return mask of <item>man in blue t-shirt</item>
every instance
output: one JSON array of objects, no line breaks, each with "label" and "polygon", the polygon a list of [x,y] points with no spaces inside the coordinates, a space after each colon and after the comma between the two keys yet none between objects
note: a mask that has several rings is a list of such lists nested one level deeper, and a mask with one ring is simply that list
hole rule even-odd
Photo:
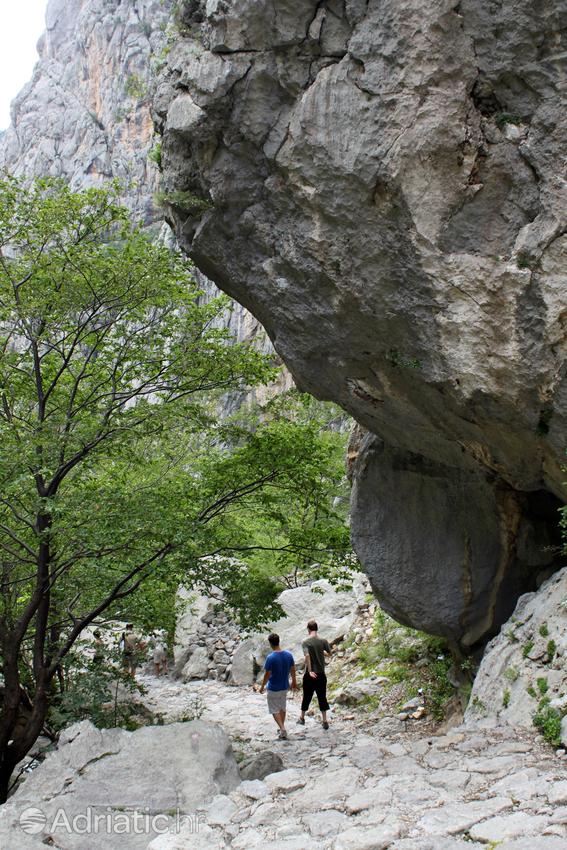
[{"label": "man in blue t-shirt", "polygon": [[278,726],[278,738],[287,739],[287,733],[285,727],[287,690],[289,690],[289,680],[291,674],[291,685],[293,690],[297,690],[296,671],[293,655],[289,651],[281,649],[279,636],[273,633],[269,635],[268,640],[273,651],[267,656],[264,667],[265,671],[260,693],[263,693],[267,683],[267,701],[269,713],[273,715],[275,721]]}]

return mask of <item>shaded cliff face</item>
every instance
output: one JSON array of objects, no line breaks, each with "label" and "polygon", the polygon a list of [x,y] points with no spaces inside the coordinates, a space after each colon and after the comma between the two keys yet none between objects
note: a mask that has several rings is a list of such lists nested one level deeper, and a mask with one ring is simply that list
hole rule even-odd
[{"label": "shaded cliff face", "polygon": [[473,645],[510,614],[519,591],[533,586],[537,573],[553,562],[558,506],[563,499],[567,396],[565,373],[567,238],[562,150],[566,117],[564,92],[567,2],[518,0],[503,4],[482,0],[407,0],[210,0],[206,4],[193,0],[184,4],[188,34],[171,52],[153,104],[164,137],[165,188],[185,195],[185,203],[171,203],[168,214],[181,244],[208,276],[257,315],[300,385],[317,396],[337,401],[369,431],[354,450],[353,540],[376,591],[389,613],[408,623]]},{"label": "shaded cliff face", "polygon": [[49,0],[46,15],[46,30],[38,45],[39,59],[31,80],[12,103],[12,124],[0,140],[0,166],[27,177],[49,175],[69,179],[74,187],[83,188],[116,178],[126,184],[125,201],[137,217],[148,224],[163,217],[152,201],[159,175],[156,166],[147,160],[154,134],[149,106],[152,70],[165,51],[174,0]]}]

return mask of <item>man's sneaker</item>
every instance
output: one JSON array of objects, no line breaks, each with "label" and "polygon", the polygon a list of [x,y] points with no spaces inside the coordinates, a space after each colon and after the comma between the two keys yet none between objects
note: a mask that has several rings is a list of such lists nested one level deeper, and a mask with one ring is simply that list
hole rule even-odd
[{"label": "man's sneaker", "polygon": [[283,740],[287,740],[288,736],[287,733],[288,732],[284,730],[280,730],[279,735],[279,737]]},{"label": "man's sneaker", "polygon": [[329,723],[325,721],[325,722],[322,723],[323,729],[328,730],[329,728]]},{"label": "man's sneaker", "polygon": [[297,724],[305,726],[305,719],[301,717],[299,717],[297,721]]}]

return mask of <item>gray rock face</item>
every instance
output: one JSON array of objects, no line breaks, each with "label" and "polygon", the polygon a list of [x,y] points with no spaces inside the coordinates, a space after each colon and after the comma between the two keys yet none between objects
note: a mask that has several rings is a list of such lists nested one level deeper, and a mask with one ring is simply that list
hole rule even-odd
[{"label": "gray rock face", "polygon": [[508,617],[521,590],[534,588],[534,574],[553,557],[545,548],[556,520],[555,507],[565,496],[563,460],[567,406],[565,367],[565,186],[558,167],[567,114],[563,91],[565,57],[560,46],[567,13],[566,2],[518,0],[496,5],[487,0],[384,2],[357,0],[216,1],[185,3],[187,24],[200,39],[185,38],[171,51],[154,103],[159,128],[164,131],[165,188],[189,192],[207,202],[191,212],[172,205],[167,212],[180,242],[207,275],[257,315],[301,387],[338,402],[375,436],[363,440],[354,472],[353,539],[383,606],[405,622],[472,644]]},{"label": "gray rock face", "polygon": [[[164,214],[153,199],[160,182],[159,168],[147,156],[157,141],[150,114],[150,102],[155,76],[177,34],[173,19],[176,0],[68,0],[48,0],[46,16],[46,31],[38,44],[39,58],[31,80],[12,103],[12,124],[0,138],[0,167],[27,178],[49,175],[65,179],[76,189],[102,185],[116,179],[122,183],[121,199],[131,210],[136,221],[159,230]],[[273,350],[259,323],[238,304],[233,304],[220,321],[239,340],[249,339],[268,352]],[[218,296],[218,289],[203,275],[197,275],[206,300]],[[229,413],[242,399],[225,399],[222,409]],[[289,374],[285,371],[280,380],[282,390],[292,386]],[[159,236],[176,247],[168,227]],[[253,396],[263,401],[261,388]]]},{"label": "gray rock face", "polygon": [[[176,828],[176,815],[193,815],[217,795],[231,793],[240,783],[238,769],[227,735],[220,726],[202,721],[146,728],[130,733],[121,729],[99,730],[86,721],[65,730],[58,750],[30,775],[0,812],[0,837],[3,847],[20,847],[24,834],[20,818],[30,808],[39,809],[45,819],[44,828],[30,834],[29,848],[51,844],[64,850],[78,850],[88,845],[90,850],[112,846],[113,832],[121,835],[121,845],[128,850],[144,850],[153,836]],[[100,817],[98,829],[88,826]],[[137,811],[140,819],[134,820]]]},{"label": "gray rock face", "polygon": [[75,188],[101,185],[111,179],[119,179],[127,186],[124,200],[142,222],[148,225],[163,218],[161,212],[154,204],[153,195],[158,185],[158,168],[147,159],[154,139],[154,132],[149,110],[152,70],[166,47],[173,0],[135,0],[129,3],[103,0],[49,0],[46,15],[46,30],[38,45],[39,58],[32,79],[12,103],[12,124],[0,141],[0,166],[27,177],[48,175],[68,179]]},{"label": "gray rock face", "polygon": [[[567,714],[567,568],[565,568],[545,582],[538,592],[522,596],[511,619],[503,626],[501,632],[488,645],[475,680],[465,718],[466,722],[508,722],[513,727],[533,727],[533,717],[543,696],[550,700],[550,706],[558,711],[560,715]],[[567,727],[565,737],[562,742],[567,745]]]}]

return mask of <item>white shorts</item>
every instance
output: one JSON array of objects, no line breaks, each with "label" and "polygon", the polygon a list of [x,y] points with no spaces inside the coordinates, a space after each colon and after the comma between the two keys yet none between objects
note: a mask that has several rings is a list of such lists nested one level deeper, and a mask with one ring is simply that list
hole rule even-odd
[{"label": "white shorts", "polygon": [[267,689],[267,698],[268,712],[271,714],[275,714],[286,710],[287,690],[280,690],[276,691]]}]

